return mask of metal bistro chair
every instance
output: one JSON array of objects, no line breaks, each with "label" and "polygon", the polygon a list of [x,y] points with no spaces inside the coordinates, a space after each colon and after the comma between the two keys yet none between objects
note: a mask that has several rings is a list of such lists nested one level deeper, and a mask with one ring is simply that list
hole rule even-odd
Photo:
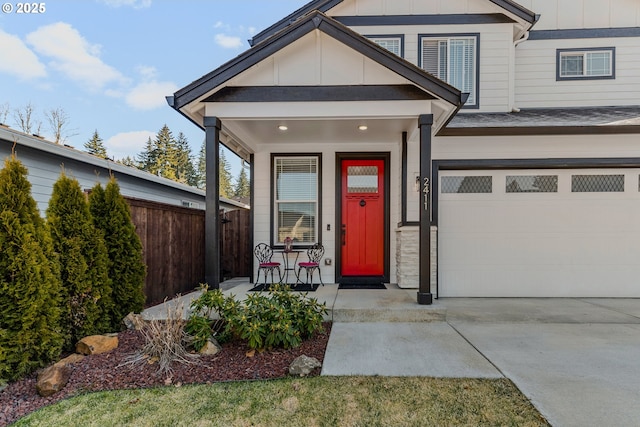
[{"label": "metal bistro chair", "polygon": [[322,281],[320,267],[320,262],[324,254],[324,248],[322,244],[318,243],[307,250],[308,262],[298,262],[298,271],[297,275],[299,284],[300,282],[301,284],[300,275],[303,268],[306,273],[306,284],[313,285],[313,279],[314,273],[317,269],[318,273],[320,282],[324,287],[324,283]]},{"label": "metal bistro chair", "polygon": [[264,243],[260,243],[254,248],[254,253],[259,263],[258,273],[256,279],[256,283],[260,282],[259,281],[260,272],[264,270],[264,284],[267,285],[267,276],[268,272],[271,272],[271,280],[274,284],[274,276],[273,271],[277,269],[279,280],[280,282],[282,280],[279,262],[272,262],[273,251],[271,247]]}]

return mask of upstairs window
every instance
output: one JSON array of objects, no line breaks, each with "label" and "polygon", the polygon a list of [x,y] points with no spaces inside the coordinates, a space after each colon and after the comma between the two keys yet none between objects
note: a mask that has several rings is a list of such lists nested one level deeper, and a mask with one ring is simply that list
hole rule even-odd
[{"label": "upstairs window", "polygon": [[478,107],[479,53],[479,34],[457,35],[420,36],[420,65],[426,71],[455,87],[464,93],[469,93],[469,97],[464,107]]},{"label": "upstairs window", "polygon": [[400,35],[385,35],[381,36],[367,36],[368,39],[398,56],[403,57],[404,55],[404,49],[403,44],[404,36]]},{"label": "upstairs window", "polygon": [[615,78],[615,48],[611,48],[573,49],[557,49],[557,80],[606,79],[611,79]]}]

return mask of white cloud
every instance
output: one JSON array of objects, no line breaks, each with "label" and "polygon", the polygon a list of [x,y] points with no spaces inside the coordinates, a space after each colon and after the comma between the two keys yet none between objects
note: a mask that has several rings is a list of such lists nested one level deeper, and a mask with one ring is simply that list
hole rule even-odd
[{"label": "white cloud", "polygon": [[214,39],[217,44],[222,47],[228,49],[237,49],[243,46],[243,42],[240,37],[230,36],[223,34],[216,34]]},{"label": "white cloud", "polygon": [[135,8],[133,9],[138,9],[147,8],[151,6],[152,0],[101,0],[101,2],[111,7],[117,8],[123,6],[129,6]]},{"label": "white cloud", "polygon": [[126,96],[126,101],[129,106],[135,109],[142,110],[149,110],[167,106],[165,96],[170,95],[177,91],[178,87],[174,83],[168,82],[162,82],[153,81],[149,82],[144,82],[139,84],[130,91]]},{"label": "white cloud", "polygon": [[3,58],[0,62],[0,72],[2,72],[14,75],[21,79],[28,80],[46,76],[47,75],[45,66],[40,61],[36,55],[26,46],[20,38],[0,30],[0,58]]},{"label": "white cloud", "polygon": [[100,52],[100,46],[91,44],[74,28],[70,24],[59,22],[54,24],[41,27],[26,36],[27,41],[37,53],[51,58],[50,66],[61,72],[71,79],[92,90],[99,90],[111,83],[123,83],[127,81],[122,74],[114,68],[106,64],[99,58]]},{"label": "white cloud", "polygon": [[134,157],[142,151],[149,138],[155,138],[156,133],[149,131],[133,131],[131,132],[119,133],[110,138],[105,141],[105,146],[110,156],[112,156],[116,159],[121,159],[127,156]]}]

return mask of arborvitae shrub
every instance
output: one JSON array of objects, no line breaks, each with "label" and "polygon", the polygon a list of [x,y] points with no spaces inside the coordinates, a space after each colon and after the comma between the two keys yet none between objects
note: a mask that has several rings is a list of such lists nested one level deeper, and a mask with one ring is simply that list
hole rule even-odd
[{"label": "arborvitae shrub", "polygon": [[77,180],[68,177],[63,173],[54,185],[52,194],[47,211],[47,221],[51,232],[54,248],[60,259],[62,286],[62,315],[61,320],[65,341],[65,349],[72,350],[80,339],[84,337],[109,331],[111,326],[111,285],[108,273],[108,262],[102,233],[94,230],[88,202]]},{"label": "arborvitae shrub", "polygon": [[113,328],[120,328],[122,319],[129,313],[133,312],[138,313],[142,311],[145,299],[144,288],[146,269],[143,259],[141,242],[135,231],[135,227],[132,221],[129,207],[122,195],[116,180],[112,178],[104,190],[99,183],[92,190],[90,194],[90,207],[95,227],[103,231],[109,259],[109,276],[112,281],[112,289],[113,309],[111,318]]},{"label": "arborvitae shrub", "polygon": [[58,260],[53,249],[50,235],[31,195],[31,185],[27,179],[27,169],[13,156],[6,159],[4,168],[0,172],[0,349],[0,378],[17,379],[49,363],[60,355],[63,342],[59,324],[61,287]]}]

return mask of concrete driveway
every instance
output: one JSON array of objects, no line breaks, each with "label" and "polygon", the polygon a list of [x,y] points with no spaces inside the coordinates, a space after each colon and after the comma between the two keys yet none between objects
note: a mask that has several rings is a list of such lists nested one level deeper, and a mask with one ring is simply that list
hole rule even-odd
[{"label": "concrete driveway", "polygon": [[447,377],[487,377],[504,376],[511,379],[553,426],[640,426],[640,299],[456,299],[439,299],[436,305],[446,308],[446,321],[425,323],[334,323],[322,375],[417,375]]}]

